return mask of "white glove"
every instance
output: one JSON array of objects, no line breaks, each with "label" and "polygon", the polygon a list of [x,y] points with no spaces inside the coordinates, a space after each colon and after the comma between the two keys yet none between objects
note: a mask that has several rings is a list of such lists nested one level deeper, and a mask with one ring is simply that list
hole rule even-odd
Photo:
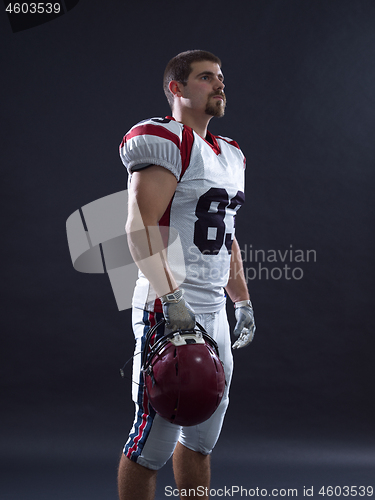
[{"label": "white glove", "polygon": [[235,303],[235,315],[237,322],[233,334],[238,338],[231,347],[235,349],[241,348],[247,346],[253,339],[256,327],[254,320],[254,315],[252,305],[250,300],[243,300]]},{"label": "white glove", "polygon": [[163,313],[166,321],[166,325],[171,331],[180,330],[192,330],[195,326],[195,315],[193,310],[183,297],[183,290],[178,289],[173,293],[167,294],[159,298],[162,300]]}]

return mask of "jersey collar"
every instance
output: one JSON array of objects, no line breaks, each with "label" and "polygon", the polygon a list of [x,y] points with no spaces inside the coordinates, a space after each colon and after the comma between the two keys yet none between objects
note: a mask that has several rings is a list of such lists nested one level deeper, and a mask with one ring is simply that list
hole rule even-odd
[{"label": "jersey collar", "polygon": [[[220,147],[216,138],[211,132],[207,131],[207,134],[205,139],[202,139],[212,148],[216,155],[219,155],[221,152]],[[169,116],[167,116],[164,118],[171,120],[176,121],[173,117]]]}]

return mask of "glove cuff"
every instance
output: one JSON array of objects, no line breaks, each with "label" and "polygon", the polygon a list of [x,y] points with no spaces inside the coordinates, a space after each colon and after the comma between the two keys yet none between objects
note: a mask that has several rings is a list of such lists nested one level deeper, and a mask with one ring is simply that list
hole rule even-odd
[{"label": "glove cuff", "polygon": [[183,295],[183,290],[177,289],[176,291],[172,293],[166,294],[160,297],[160,301],[161,300],[163,304],[168,303],[178,303],[181,299]]},{"label": "glove cuff", "polygon": [[250,300],[242,300],[244,301],[239,301],[234,304],[235,309],[242,307],[249,306],[252,308],[252,304]]}]

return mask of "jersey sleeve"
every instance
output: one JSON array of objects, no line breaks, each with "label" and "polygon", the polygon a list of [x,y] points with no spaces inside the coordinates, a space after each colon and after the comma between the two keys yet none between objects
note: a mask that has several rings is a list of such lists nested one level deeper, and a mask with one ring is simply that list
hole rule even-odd
[{"label": "jersey sleeve", "polygon": [[181,151],[182,130],[181,125],[177,122],[172,120],[157,118],[152,119],[141,122],[130,129],[124,137],[119,149],[121,159],[130,174],[136,171],[151,165],[158,165],[168,169],[179,181],[182,170]]}]

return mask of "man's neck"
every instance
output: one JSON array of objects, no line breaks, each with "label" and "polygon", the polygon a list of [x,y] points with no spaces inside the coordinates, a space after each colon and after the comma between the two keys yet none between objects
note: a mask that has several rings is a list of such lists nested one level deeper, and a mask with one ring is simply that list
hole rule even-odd
[{"label": "man's neck", "polygon": [[177,121],[187,126],[192,128],[198,135],[205,139],[207,134],[207,130],[209,122],[213,116],[206,115],[198,116],[190,114],[188,109],[178,110],[173,111],[173,118]]}]

